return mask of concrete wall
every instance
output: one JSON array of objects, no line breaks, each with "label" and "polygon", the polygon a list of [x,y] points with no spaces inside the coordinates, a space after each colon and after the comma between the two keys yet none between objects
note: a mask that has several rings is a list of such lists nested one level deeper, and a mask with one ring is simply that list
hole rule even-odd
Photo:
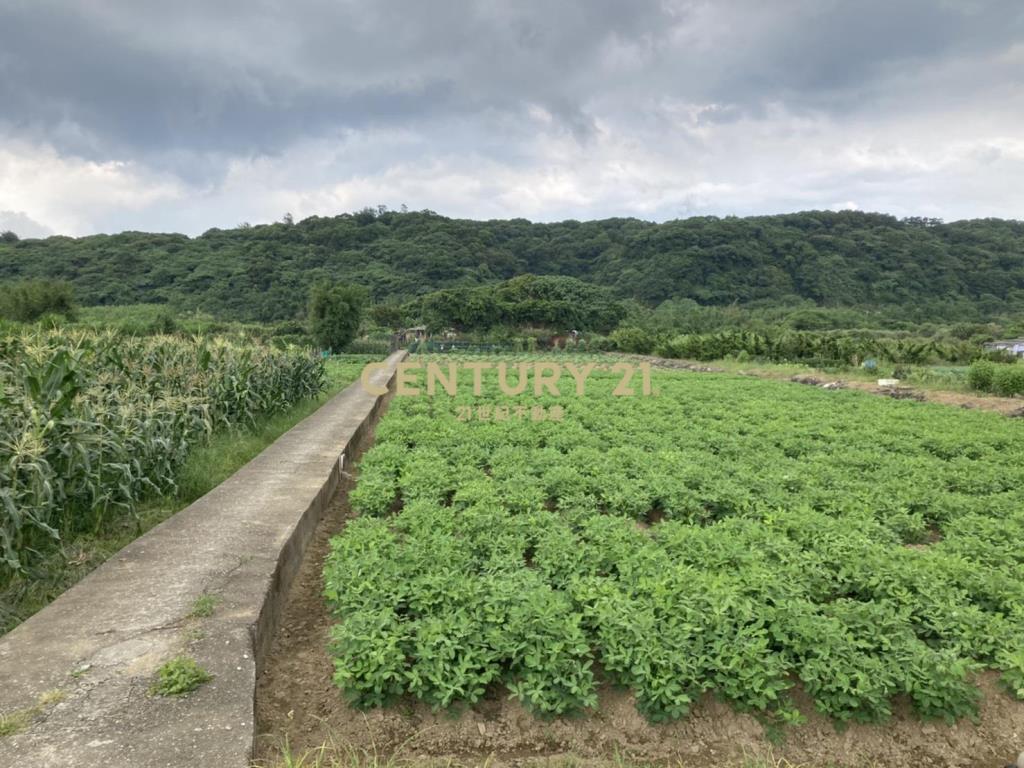
[{"label": "concrete wall", "polygon": [[[15,734],[0,738],[0,765],[51,766],[163,766],[237,768],[249,765],[255,733],[254,694],[256,678],[281,613],[281,604],[322,513],[335,491],[349,451],[372,425],[387,397],[370,396],[356,381],[211,492],[135,541],[36,615],[0,639],[0,714],[24,713],[30,725]],[[216,677],[186,698],[165,698],[148,694],[156,672],[163,663],[182,653],[193,657]],[[393,387],[395,367],[406,353],[397,351],[374,377],[375,383]],[[195,600],[206,593],[217,599],[212,617],[189,617]]]}]

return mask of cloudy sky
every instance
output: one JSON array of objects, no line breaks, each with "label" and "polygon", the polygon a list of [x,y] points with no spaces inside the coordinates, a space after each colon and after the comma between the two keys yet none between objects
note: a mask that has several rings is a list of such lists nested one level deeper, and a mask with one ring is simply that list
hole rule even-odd
[{"label": "cloudy sky", "polygon": [[210,227],[343,212],[380,204],[474,218],[584,219],[625,215],[657,220],[706,214],[741,215],[821,208],[852,208],[954,219],[985,216],[1024,218],[1024,4],[1019,0],[375,0],[0,0],[0,227],[27,236],[142,230],[201,232]]}]

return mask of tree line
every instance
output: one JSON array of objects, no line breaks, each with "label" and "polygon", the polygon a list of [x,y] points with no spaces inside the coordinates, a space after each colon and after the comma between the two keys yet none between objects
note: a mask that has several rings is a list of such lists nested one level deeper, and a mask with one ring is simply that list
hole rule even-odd
[{"label": "tree line", "polygon": [[[46,278],[70,283],[81,305],[166,304],[177,312],[202,311],[219,318],[260,322],[289,321],[304,316],[312,286],[325,281],[363,286],[369,303],[392,310],[421,302],[428,322],[437,307],[465,304],[454,324],[472,326],[509,306],[507,295],[526,286],[513,284],[504,294],[495,286],[524,274],[568,278],[605,289],[609,297],[651,309],[668,302],[691,302],[698,307],[764,307],[885,308],[905,322],[984,322],[994,316],[1024,310],[1024,222],[990,219],[945,223],[929,219],[902,219],[875,213],[818,211],[758,217],[698,217],[655,224],[627,217],[586,222],[532,223],[523,219],[480,221],[452,219],[429,212],[366,211],[263,225],[211,230],[198,237],[134,232],[78,238],[0,239],[0,281]],[[554,291],[587,291],[568,281]]]}]

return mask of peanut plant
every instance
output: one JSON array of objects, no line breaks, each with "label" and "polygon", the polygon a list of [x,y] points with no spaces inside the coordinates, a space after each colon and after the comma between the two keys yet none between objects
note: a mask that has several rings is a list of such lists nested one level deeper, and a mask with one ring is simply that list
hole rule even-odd
[{"label": "peanut plant", "polygon": [[[652,722],[683,717],[706,691],[782,723],[801,721],[789,692],[798,682],[820,711],[838,721],[885,721],[901,696],[924,718],[974,717],[980,696],[973,677],[983,669],[999,670],[1009,695],[1024,696],[1024,424],[998,415],[725,375],[658,372],[653,397],[612,396],[618,376],[598,370],[583,396],[504,396],[486,371],[483,393],[395,398],[377,431],[377,444],[365,455],[350,501],[358,514],[334,540],[325,569],[325,594],[337,620],[333,636],[336,684],[356,706],[379,706],[409,694],[440,708],[478,700],[499,685],[539,714],[554,715],[595,706],[598,676],[633,690],[639,708]],[[563,404],[563,421],[458,419],[460,404]]]}]

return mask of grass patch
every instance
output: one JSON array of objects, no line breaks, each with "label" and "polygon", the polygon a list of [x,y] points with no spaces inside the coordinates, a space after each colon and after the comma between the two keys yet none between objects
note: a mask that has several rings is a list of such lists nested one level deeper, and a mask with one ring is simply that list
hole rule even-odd
[{"label": "grass patch", "polygon": [[164,696],[180,696],[197,690],[201,685],[212,680],[213,676],[203,669],[193,658],[182,656],[171,660],[162,665],[157,673],[157,679],[150,689],[150,694]]},{"label": "grass patch", "polygon": [[33,717],[32,710],[20,710],[9,714],[0,715],[0,738],[13,735],[27,728]]},{"label": "grass patch", "polygon": [[[299,752],[292,749],[285,738],[278,757],[270,761],[256,761],[252,768],[466,768],[470,766],[485,768],[492,763],[493,757],[482,755],[476,759],[459,760],[421,757],[415,758],[402,756],[401,751],[392,755],[381,755],[375,747],[359,748],[349,744],[340,744],[331,738],[319,746]],[[611,757],[597,760],[580,758],[572,754],[561,755],[556,758],[547,757],[527,758],[521,762],[525,767],[534,764],[548,768],[578,768],[583,765],[598,768],[684,768],[692,764],[684,760],[660,760],[653,762],[638,762],[617,753]],[[765,755],[749,755],[740,759],[721,763],[724,768],[806,768],[804,764],[793,763],[783,757],[777,756],[770,748]]]},{"label": "grass patch", "polygon": [[205,594],[197,598],[192,607],[189,613],[189,618],[195,619],[211,617],[217,605],[220,601],[220,598],[213,595]]},{"label": "grass patch", "polygon": [[207,444],[196,448],[177,475],[177,494],[152,499],[139,505],[136,520],[123,520],[94,535],[88,534],[63,541],[60,547],[22,576],[17,576],[0,591],[0,637],[43,608],[128,544],[217,486],[300,421],[314,412],[329,399],[357,379],[365,363],[377,358],[354,356],[335,356],[327,361],[326,389],[320,396],[300,403],[286,411],[263,419],[252,429],[223,431],[213,435]]},{"label": "grass patch", "polygon": [[43,693],[32,707],[14,711],[9,713],[0,713],[0,738],[10,736],[25,730],[35,719],[43,714],[50,707],[64,700],[65,694],[62,690],[52,690]]}]

